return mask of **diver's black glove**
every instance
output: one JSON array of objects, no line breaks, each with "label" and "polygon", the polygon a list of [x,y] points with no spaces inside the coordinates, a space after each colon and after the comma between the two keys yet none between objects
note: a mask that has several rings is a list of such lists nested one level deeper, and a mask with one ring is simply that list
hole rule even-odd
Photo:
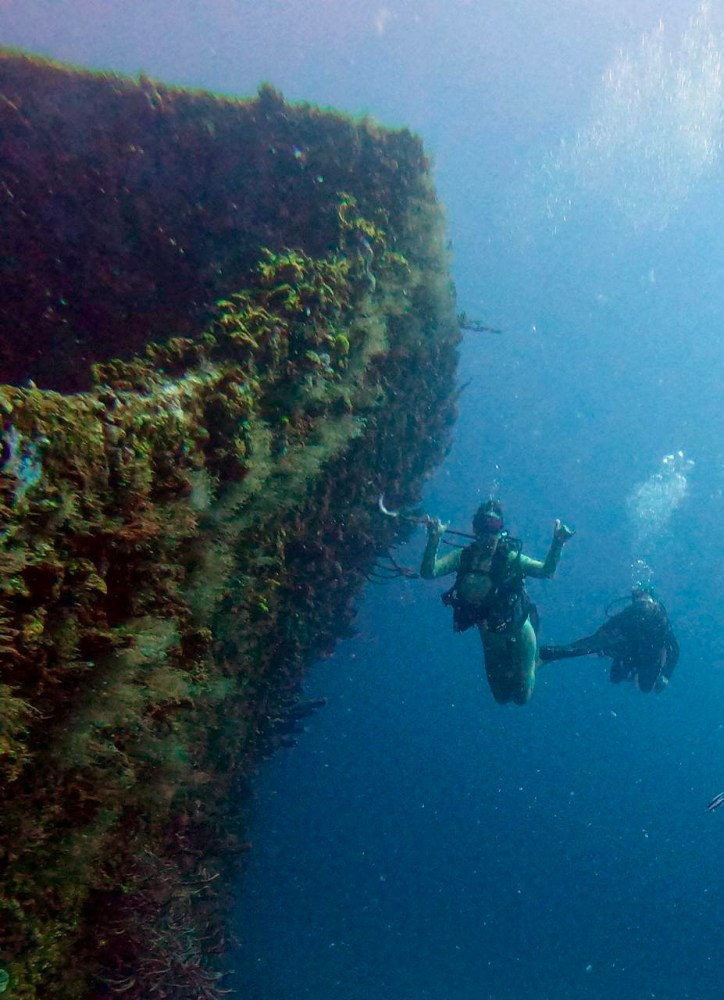
[{"label": "diver's black glove", "polygon": [[564,544],[574,536],[575,532],[574,530],[570,528],[559,519],[556,519],[554,529],[553,538],[554,542],[561,546]]}]

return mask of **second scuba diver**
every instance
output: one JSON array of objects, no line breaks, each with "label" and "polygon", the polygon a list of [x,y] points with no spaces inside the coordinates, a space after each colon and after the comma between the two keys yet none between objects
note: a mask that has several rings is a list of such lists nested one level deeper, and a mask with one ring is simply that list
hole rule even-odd
[{"label": "second scuba diver", "polygon": [[614,684],[626,680],[635,680],[640,690],[647,693],[653,690],[658,693],[666,688],[679,658],[679,647],[663,603],[657,600],[649,587],[638,586],[633,589],[630,604],[607,620],[595,633],[565,645],[541,647],[539,653],[541,662],[584,656],[595,653],[612,659],[610,678]]},{"label": "second scuba diver", "polygon": [[491,500],[480,506],[473,520],[474,542],[470,545],[438,557],[438,547],[447,527],[435,518],[428,521],[428,539],[420,571],[422,578],[432,579],[456,572],[454,586],[443,595],[444,604],[454,607],[454,630],[464,631],[476,624],[483,643],[486,674],[493,696],[498,703],[526,704],[533,693],[537,655],[537,638],[532,618],[537,619],[535,607],[528,596],[524,584],[524,577],[551,578],[555,573],[563,546],[575,532],[556,519],[552,542],[544,562],[523,555],[520,541],[510,537],[505,530],[502,507],[497,501]]}]

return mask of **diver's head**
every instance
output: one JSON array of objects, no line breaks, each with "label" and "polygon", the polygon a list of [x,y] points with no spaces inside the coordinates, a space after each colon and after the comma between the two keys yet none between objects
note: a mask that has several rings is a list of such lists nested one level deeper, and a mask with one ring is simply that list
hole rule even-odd
[{"label": "diver's head", "polygon": [[657,604],[653,589],[650,585],[638,584],[632,588],[631,598],[633,603],[650,604]]},{"label": "diver's head", "polygon": [[487,538],[494,535],[498,535],[502,531],[504,523],[503,512],[502,507],[499,502],[491,499],[479,507],[473,519],[473,529],[474,533],[477,538]]}]

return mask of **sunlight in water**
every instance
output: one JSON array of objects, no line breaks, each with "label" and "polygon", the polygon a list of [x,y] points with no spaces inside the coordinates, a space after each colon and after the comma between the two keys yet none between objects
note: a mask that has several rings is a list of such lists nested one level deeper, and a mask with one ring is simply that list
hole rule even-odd
[{"label": "sunlight in water", "polygon": [[551,180],[560,182],[549,198],[549,214],[554,223],[564,222],[569,205],[554,191],[562,183],[571,194],[566,181],[572,181],[576,193],[593,195],[611,202],[635,228],[665,228],[673,212],[683,203],[697,182],[714,167],[721,145],[722,101],[722,41],[711,28],[709,4],[703,4],[680,37],[671,39],[663,22],[642,38],[636,50],[619,52],[603,77],[591,111],[591,119],[571,143],[564,143],[543,167]]}]

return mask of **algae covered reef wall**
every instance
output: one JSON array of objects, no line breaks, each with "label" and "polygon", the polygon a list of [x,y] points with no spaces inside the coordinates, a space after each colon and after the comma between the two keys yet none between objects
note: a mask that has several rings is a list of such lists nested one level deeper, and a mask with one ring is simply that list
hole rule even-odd
[{"label": "algae covered reef wall", "polygon": [[207,322],[211,305],[228,291],[246,284],[257,266],[260,248],[303,247],[313,257],[327,253],[336,240],[336,193],[351,190],[364,206],[384,206],[394,228],[401,226],[414,196],[409,168],[419,169],[423,156],[419,143],[408,134],[368,127],[310,108],[290,108],[270,86],[262,87],[257,101],[241,102],[169,88],[157,82],[71,72],[0,50],[0,276],[3,292],[0,382],[20,382],[30,376],[38,386],[66,390],[88,388],[91,362],[137,353],[150,340],[196,334]]},{"label": "algae covered reef wall", "polygon": [[355,595],[395,537],[396,522],[378,516],[377,495],[408,504],[446,448],[453,415],[457,330],[440,215],[420,141],[408,133],[286,102],[268,86],[252,101],[234,101],[111,76],[87,74],[6,52],[0,59],[0,315],[2,448],[0,477],[0,984],[12,998],[212,998],[222,994],[214,957],[225,952],[223,876],[247,847],[236,808],[240,781],[306,707],[298,702],[304,667],[350,629]]}]

